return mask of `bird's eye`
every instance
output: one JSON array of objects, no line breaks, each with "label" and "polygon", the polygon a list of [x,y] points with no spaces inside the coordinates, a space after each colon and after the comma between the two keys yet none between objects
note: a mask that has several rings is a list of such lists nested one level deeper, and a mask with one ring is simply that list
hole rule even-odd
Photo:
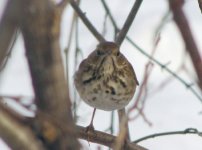
[{"label": "bird's eye", "polygon": [[97,50],[97,55],[99,56],[105,54],[99,50]]},{"label": "bird's eye", "polygon": [[118,53],[115,55],[119,56],[120,54],[120,52],[116,52]]}]

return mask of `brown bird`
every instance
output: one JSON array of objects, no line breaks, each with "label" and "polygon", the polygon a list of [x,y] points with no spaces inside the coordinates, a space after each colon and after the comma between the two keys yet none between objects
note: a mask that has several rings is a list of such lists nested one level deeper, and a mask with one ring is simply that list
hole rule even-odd
[{"label": "brown bird", "polygon": [[[85,59],[81,63],[78,70],[75,74],[75,78],[74,80],[75,86],[80,96],[86,103],[95,108],[103,110],[110,111],[124,108],[130,101],[134,95],[136,88],[139,84],[132,66],[120,51],[118,45],[113,42],[103,42],[98,44],[97,48]],[[92,126],[93,116],[94,118],[95,109],[94,111],[90,126]]]}]

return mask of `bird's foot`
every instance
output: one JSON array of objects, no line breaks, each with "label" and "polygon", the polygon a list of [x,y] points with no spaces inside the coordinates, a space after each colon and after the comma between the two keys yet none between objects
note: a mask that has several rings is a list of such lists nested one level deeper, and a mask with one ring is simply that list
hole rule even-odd
[{"label": "bird's foot", "polygon": [[88,133],[92,131],[94,131],[94,127],[93,124],[89,124],[86,128],[86,132]]},{"label": "bird's foot", "polygon": [[90,147],[90,142],[89,144],[90,140],[90,136],[89,135],[91,131],[91,134],[94,130],[94,128],[93,124],[88,125],[86,128],[86,132],[88,137],[87,140]]}]

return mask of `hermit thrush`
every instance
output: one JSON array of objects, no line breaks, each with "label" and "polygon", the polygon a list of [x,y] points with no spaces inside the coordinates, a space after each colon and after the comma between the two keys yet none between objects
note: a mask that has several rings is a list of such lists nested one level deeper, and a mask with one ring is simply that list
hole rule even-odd
[{"label": "hermit thrush", "polygon": [[132,66],[120,51],[118,45],[113,42],[103,42],[98,44],[97,48],[85,59],[81,63],[78,70],[75,74],[75,78],[74,80],[76,88],[80,96],[86,103],[95,108],[107,111],[113,111],[111,110],[121,109],[127,105],[132,98],[135,92],[138,82],[134,71]]}]

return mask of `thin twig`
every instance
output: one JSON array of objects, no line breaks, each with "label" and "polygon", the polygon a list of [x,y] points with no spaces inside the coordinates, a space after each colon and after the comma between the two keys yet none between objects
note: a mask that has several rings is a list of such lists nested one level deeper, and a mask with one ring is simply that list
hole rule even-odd
[{"label": "thin twig", "polygon": [[114,132],[114,116],[115,112],[114,114],[115,111],[113,111],[112,110],[111,115],[110,127],[109,130],[110,128],[110,132],[113,136]]},{"label": "thin twig", "polygon": [[35,104],[32,103],[28,104],[24,104],[22,103],[23,99],[28,99],[26,98],[33,99],[31,97],[19,96],[14,96],[4,95],[0,95],[0,102],[2,99],[5,103],[6,105],[7,103],[8,102],[4,99],[9,99],[16,102],[16,103],[28,111],[32,111],[33,112],[32,108],[34,107],[31,107]]},{"label": "thin twig", "polygon": [[199,50],[193,37],[188,21],[182,9],[183,3],[184,5],[184,0],[170,0],[169,3],[170,9],[172,10],[173,14],[173,18],[181,33],[183,39],[185,43],[186,49],[188,51],[190,56],[195,70],[198,77],[198,85],[202,92],[202,59],[200,55]]},{"label": "thin twig", "polygon": [[201,137],[202,136],[202,132],[199,132],[197,129],[193,128],[188,128],[183,131],[173,131],[169,132],[157,133],[143,137],[132,142],[134,143],[138,143],[143,141],[146,140],[157,137],[171,135],[186,134],[195,134]]},{"label": "thin twig", "polygon": [[102,42],[106,40],[102,37],[102,36],[95,28],[87,18],[86,16],[78,6],[76,2],[73,0],[70,1],[71,5],[77,13],[78,15],[86,26],[88,28],[98,41]]},{"label": "thin twig", "polygon": [[[172,75],[171,75],[168,77],[163,81],[156,87],[149,92],[151,93],[150,96],[152,96],[156,94],[156,93],[164,89],[166,85],[170,84],[173,80],[174,79]],[[176,69],[175,73],[178,74],[182,71],[183,71],[184,69],[191,79],[191,75],[189,73],[191,72],[189,72],[184,68],[186,68],[185,64],[186,54],[187,54],[185,50],[184,54],[181,59],[182,59],[181,61],[181,65],[179,65],[178,69]],[[190,86],[194,84],[190,83]]]},{"label": "thin twig", "polygon": [[[137,114],[137,116],[134,117],[138,117],[138,115],[141,115],[141,116],[146,124],[151,127],[152,126],[152,122],[147,118],[143,111],[144,108],[144,104],[142,108],[137,108],[139,112],[139,114]],[[134,118],[135,120],[136,118]],[[133,118],[132,119],[133,119]]]},{"label": "thin twig", "polygon": [[133,6],[131,11],[128,16],[126,21],[125,22],[123,27],[120,31],[115,41],[116,41],[116,43],[120,46],[123,41],[124,40],[129,29],[138,11],[143,0],[136,0]]},{"label": "thin twig", "polygon": [[144,73],[145,71],[143,82],[140,87],[140,88],[139,92],[135,101],[135,103],[128,111],[128,113],[130,113],[135,109],[137,108],[143,94],[144,90],[146,87],[148,80],[148,79],[150,76],[151,72],[153,68],[153,64],[150,62],[145,66],[145,70]]},{"label": "thin twig", "polygon": [[[135,119],[140,115],[142,116],[146,123],[150,126],[152,125],[150,121],[148,121],[148,120],[144,114],[143,112],[145,101],[146,103],[147,93],[147,87],[149,78],[151,75],[151,73],[153,69],[153,64],[150,59],[149,61],[148,59],[147,65],[146,63],[145,68],[143,80],[141,86],[140,84],[140,89],[137,95],[137,97],[133,106],[129,109],[128,113],[130,113],[134,110],[136,109],[140,112],[134,117],[129,119],[131,120],[134,120]],[[160,37],[160,33],[156,34],[156,35],[154,43],[154,46],[152,50],[151,55],[153,57],[157,49],[157,47],[161,38]],[[140,102],[141,101],[142,101],[142,105],[143,106],[139,107],[138,106]]]},{"label": "thin twig", "polygon": [[134,42],[133,41],[131,38],[127,37],[126,38],[128,41],[130,43],[140,52],[145,56],[154,62],[163,69],[169,73],[176,79],[180,82],[193,93],[198,100],[200,100],[201,103],[202,101],[202,97],[199,93],[198,94],[194,88],[177,74],[170,69],[165,65],[160,62],[153,57],[151,56],[144,50]]},{"label": "thin twig", "polygon": [[[76,72],[76,68],[78,64],[77,62],[78,58],[78,55],[81,51],[79,45],[79,19],[77,14],[76,13],[75,28],[75,50],[74,59],[75,57],[74,64],[74,72]],[[74,92],[73,111],[74,120],[76,123],[77,119],[77,94],[75,89]],[[77,2],[79,6],[80,0],[77,1]]]},{"label": "thin twig", "polygon": [[68,42],[66,47],[64,51],[65,55],[65,60],[66,62],[65,61],[66,67],[66,75],[67,85],[69,85],[69,71],[68,62],[69,52],[71,45],[73,34],[75,21],[76,17],[75,13],[74,12],[73,17],[71,23],[70,29],[70,33],[68,37]]},{"label": "thin twig", "polygon": [[113,17],[105,1],[106,0],[101,0],[102,3],[104,8],[110,19],[114,27],[114,38],[116,38],[116,36],[119,31],[119,30],[114,19],[113,18]]},{"label": "thin twig", "polygon": [[106,12],[103,23],[103,27],[102,32],[101,32],[103,37],[106,35],[107,31],[107,22],[108,14]]},{"label": "thin twig", "polygon": [[171,13],[169,9],[164,15],[161,20],[155,31],[155,32],[154,36],[155,34],[154,38],[155,37],[161,32],[163,28],[166,24],[167,23],[171,20]]},{"label": "thin twig", "polygon": [[[68,89],[70,89],[69,86],[69,62],[70,48],[72,44],[72,39],[74,31],[75,24],[77,24],[77,19],[78,17],[75,11],[72,16],[73,16],[72,19],[71,23],[70,32],[68,38],[67,46],[64,51],[65,55],[66,72],[66,78]],[[76,104],[75,100],[74,98],[73,107],[73,116],[75,122],[76,120],[76,108],[75,110]]]},{"label": "thin twig", "polygon": [[106,12],[107,12],[112,23],[115,28],[115,29],[119,31],[118,27],[112,15],[108,6],[105,1],[106,0],[101,0],[101,1]]},{"label": "thin twig", "polygon": [[140,93],[139,91],[136,101],[135,99],[135,104],[129,109],[129,113],[135,109],[138,105],[141,99],[141,97],[143,94],[144,90],[146,87],[148,80],[148,79],[150,76],[151,72],[153,68],[153,64],[149,61],[146,65],[145,67],[145,71],[143,72],[145,72],[143,82],[140,87]]}]

